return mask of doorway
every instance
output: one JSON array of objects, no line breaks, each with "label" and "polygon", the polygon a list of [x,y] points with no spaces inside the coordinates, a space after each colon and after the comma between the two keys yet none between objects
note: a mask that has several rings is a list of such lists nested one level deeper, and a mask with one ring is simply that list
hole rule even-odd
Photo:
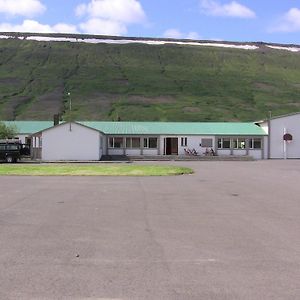
[{"label": "doorway", "polygon": [[178,155],[178,138],[165,138],[165,155]]}]

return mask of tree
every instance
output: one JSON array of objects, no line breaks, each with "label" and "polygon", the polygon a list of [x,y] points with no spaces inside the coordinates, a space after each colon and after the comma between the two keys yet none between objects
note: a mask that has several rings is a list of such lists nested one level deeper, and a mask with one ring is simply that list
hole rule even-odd
[{"label": "tree", "polygon": [[0,123],[0,139],[14,138],[17,134],[18,133],[17,130],[16,126],[10,125],[6,125],[5,123],[1,122]]}]

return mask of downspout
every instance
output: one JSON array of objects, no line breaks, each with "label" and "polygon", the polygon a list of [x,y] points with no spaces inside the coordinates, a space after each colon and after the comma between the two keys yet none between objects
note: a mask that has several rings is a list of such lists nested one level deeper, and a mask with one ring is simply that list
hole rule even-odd
[{"label": "downspout", "polygon": [[270,159],[271,157],[271,120],[269,117],[268,122],[268,157],[266,158]]},{"label": "downspout", "polygon": [[[284,159],[287,159],[287,142],[284,138],[283,143],[283,153]],[[283,130],[283,134],[284,136],[287,132],[286,128],[284,128]]]}]

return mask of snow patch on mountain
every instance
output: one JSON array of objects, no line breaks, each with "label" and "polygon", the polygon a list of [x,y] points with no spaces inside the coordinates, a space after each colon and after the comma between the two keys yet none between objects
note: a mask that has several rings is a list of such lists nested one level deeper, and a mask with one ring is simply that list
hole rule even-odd
[{"label": "snow patch on mountain", "polygon": [[[154,39],[136,39],[116,38],[112,39],[98,38],[64,37],[47,36],[31,35],[19,35],[21,36],[5,35],[0,35],[0,39],[15,39],[36,41],[47,42],[65,42],[78,43],[101,44],[137,44],[160,45],[172,44],[179,45],[204,46],[211,47],[218,47],[249,50],[253,50],[260,49],[258,45],[251,44],[225,43],[219,42],[215,42],[187,41],[170,40]],[[284,50],[292,52],[300,52],[300,47],[284,46],[271,45],[265,44],[267,47],[278,50]]]},{"label": "snow patch on mountain", "polygon": [[300,48],[294,47],[287,47],[279,46],[267,45],[267,47],[278,50],[284,50],[292,52],[300,52]]}]

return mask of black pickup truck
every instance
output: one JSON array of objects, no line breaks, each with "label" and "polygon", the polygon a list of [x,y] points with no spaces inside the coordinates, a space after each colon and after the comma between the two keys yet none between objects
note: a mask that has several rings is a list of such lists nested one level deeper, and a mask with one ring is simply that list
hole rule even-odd
[{"label": "black pickup truck", "polygon": [[28,151],[29,151],[28,147],[25,146],[20,143],[12,142],[0,142],[0,161],[5,161],[8,163],[15,163],[19,161],[21,159],[22,155],[28,155]]}]

